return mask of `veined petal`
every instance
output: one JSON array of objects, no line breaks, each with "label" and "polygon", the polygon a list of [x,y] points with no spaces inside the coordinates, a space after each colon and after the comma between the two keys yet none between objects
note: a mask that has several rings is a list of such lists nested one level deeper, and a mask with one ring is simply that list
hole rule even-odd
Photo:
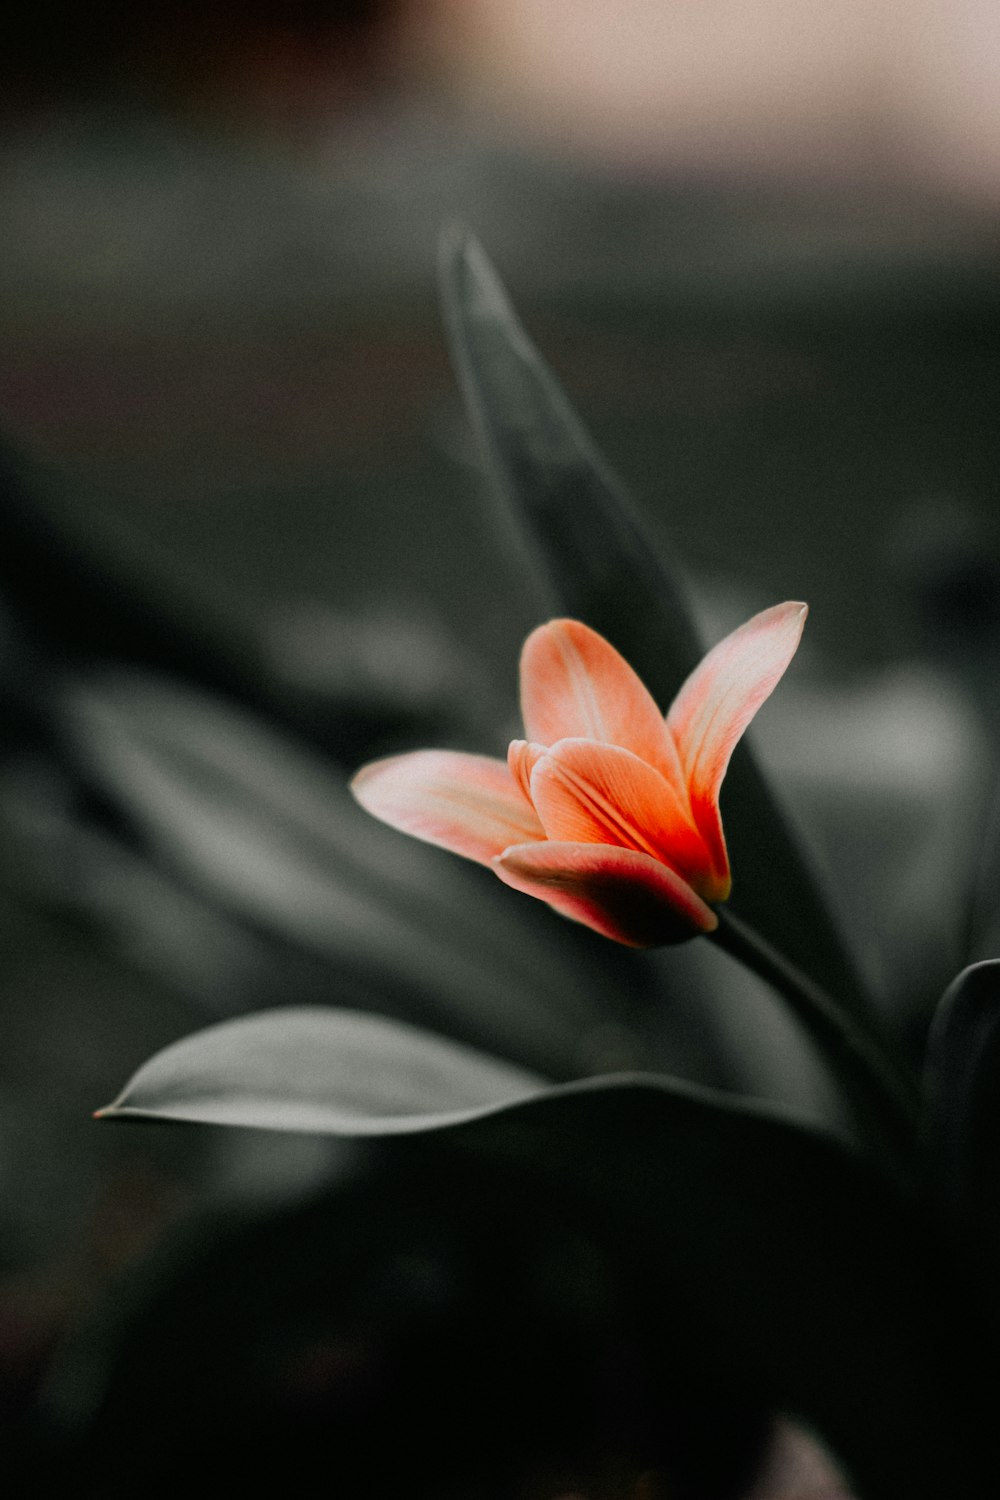
[{"label": "veined petal", "polygon": [[509,744],[507,762],[509,769],[526,797],[531,801],[530,780],[531,774],[539,758],[547,752],[547,746],[522,740],[514,740]]},{"label": "veined petal", "polygon": [[510,847],[492,861],[498,877],[513,888],[546,901],[557,911],[619,942],[637,949],[675,943],[712,930],[719,924],[716,915],[678,874],[651,857],[635,850],[591,843],[543,842]]},{"label": "veined petal", "polygon": [[679,789],[683,787],[680,764],[672,737],[666,732],[660,710],[636,673],[608,641],[580,621],[556,618],[530,633],[522,650],[520,672],[522,714],[528,739],[547,745],[569,738],[584,738],[624,747],[657,769]]},{"label": "veined petal", "polygon": [[351,789],[358,802],[370,813],[395,828],[485,864],[512,844],[544,838],[542,824],[504,761],[483,756],[447,751],[426,750],[390,757],[366,765],[352,778]]},{"label": "veined petal", "polygon": [[531,798],[549,840],[612,845],[639,851],[670,866],[709,899],[717,899],[720,894],[712,883],[712,858],[686,804],[661,774],[627,749],[580,739],[560,740],[539,758],[531,775]]},{"label": "veined petal", "polygon": [[694,816],[712,851],[719,872],[729,871],[718,811],[718,793],[736,743],[782,676],[798,646],[807,613],[807,605],[789,601],[759,613],[715,646],[686,680],[668,712],[667,723],[679,753]]}]

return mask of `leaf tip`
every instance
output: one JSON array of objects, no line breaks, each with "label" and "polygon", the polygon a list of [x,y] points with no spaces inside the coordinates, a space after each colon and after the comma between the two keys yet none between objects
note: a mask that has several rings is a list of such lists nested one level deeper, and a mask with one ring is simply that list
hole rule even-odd
[{"label": "leaf tip", "polygon": [[440,240],[439,265],[443,299],[447,310],[486,319],[509,318],[513,316],[504,287],[490,259],[480,241],[462,220],[452,220],[443,227]]},{"label": "leaf tip", "polygon": [[120,1113],[119,1104],[120,1100],[115,1100],[110,1103],[92,1112],[92,1119],[100,1121],[116,1118]]},{"label": "leaf tip", "polygon": [[460,262],[464,257],[474,237],[466,222],[457,216],[444,221],[439,238],[439,258],[442,268],[446,269]]}]

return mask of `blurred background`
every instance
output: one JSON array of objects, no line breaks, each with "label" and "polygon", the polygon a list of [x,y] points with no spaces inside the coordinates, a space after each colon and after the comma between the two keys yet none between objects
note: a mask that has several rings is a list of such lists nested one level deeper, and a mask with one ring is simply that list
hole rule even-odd
[{"label": "blurred background", "polygon": [[539,612],[517,548],[493,511],[448,362],[434,282],[438,235],[456,217],[477,232],[584,420],[691,581],[707,639],[786,596],[811,602],[806,647],[758,730],[762,758],[814,844],[888,1020],[915,1049],[934,997],[965,958],[995,951],[998,924],[976,875],[993,798],[1000,522],[996,498],[1000,307],[1000,17],[982,2],[673,5],[660,0],[425,0],[79,7],[47,0],[21,12],[0,67],[0,418],[4,435],[0,648],[5,691],[0,1049],[0,1401],[20,1421],[68,1358],[60,1391],[87,1383],[65,1350],[118,1276],[209,1205],[276,1205],[340,1180],[347,1157],[309,1140],[97,1128],[88,1118],[154,1049],[213,1020],[286,1001],[347,1004],[404,1015],[559,1076],[649,1064],[830,1116],[822,1079],[769,1000],[717,959],[684,952],[629,962],[451,864],[364,823],[342,791],[361,760],[397,748],[446,743],[495,752],[516,729],[516,652]]}]

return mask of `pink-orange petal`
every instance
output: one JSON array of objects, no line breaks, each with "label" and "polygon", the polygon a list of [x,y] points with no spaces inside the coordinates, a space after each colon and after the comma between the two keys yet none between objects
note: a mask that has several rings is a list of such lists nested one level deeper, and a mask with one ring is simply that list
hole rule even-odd
[{"label": "pink-orange petal", "polygon": [[488,757],[449,751],[425,750],[386,758],[366,765],[354,776],[350,787],[357,801],[370,813],[392,827],[485,864],[510,845],[544,837],[543,829],[531,805],[504,762]]},{"label": "pink-orange petal", "polygon": [[566,738],[585,738],[626,747],[681,788],[680,764],[672,738],[666,731],[660,710],[639,677],[612,645],[595,631],[575,619],[556,619],[531,632],[522,650],[520,672],[522,711],[527,739],[547,745]]},{"label": "pink-orange petal", "polygon": [[759,613],[715,646],[686,680],[668,712],[667,725],[676,743],[695,818],[709,843],[718,869],[728,869],[718,812],[718,794],[735,745],[788,666],[799,643],[808,608],[801,602],[787,602]]},{"label": "pink-orange petal", "polygon": [[522,740],[514,740],[509,744],[507,760],[508,767],[528,801],[531,801],[530,780],[531,774],[539,758],[546,753],[546,746]]},{"label": "pink-orange petal", "polygon": [[634,850],[590,843],[542,842],[508,848],[492,862],[499,879],[516,889],[545,901],[557,911],[622,944],[638,949],[676,943],[713,930],[719,924],[716,915],[678,874],[647,855]]},{"label": "pink-orange petal", "polygon": [[579,739],[560,740],[538,760],[531,776],[531,798],[549,840],[610,845],[637,850],[672,867],[709,900],[721,895],[713,883],[711,857],[686,805],[665,778],[628,749]]}]

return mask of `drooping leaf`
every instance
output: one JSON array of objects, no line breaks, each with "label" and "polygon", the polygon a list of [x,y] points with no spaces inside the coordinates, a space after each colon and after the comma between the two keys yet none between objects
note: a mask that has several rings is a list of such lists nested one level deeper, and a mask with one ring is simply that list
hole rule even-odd
[{"label": "drooping leaf", "polygon": [[[703,653],[678,569],[670,566],[598,453],[560,387],[523,330],[492,267],[477,241],[458,229],[447,236],[442,255],[443,298],[458,379],[484,449],[489,477],[495,490],[529,540],[542,582],[543,606],[549,613],[576,616],[608,637],[633,666],[665,709]],[[869,1007],[855,964],[831,911],[831,903],[779,804],[744,743],[733,758],[723,796],[723,812],[734,873],[733,909],[857,1013]]]},{"label": "drooping leaf", "polygon": [[[321,1011],[276,1011],[222,1024],[167,1049],[142,1067],[107,1114],[111,1118],[174,1119],[363,1136],[417,1134],[414,1149],[425,1153],[444,1126],[448,1144],[468,1156],[482,1183],[496,1170],[515,1174],[528,1203],[557,1191],[578,1193],[628,1266],[630,1285],[643,1287],[649,1325],[668,1347],[681,1326],[697,1331],[698,1358],[719,1371],[721,1385],[746,1386],[772,1406],[799,1411],[825,1435],[853,1471],[862,1500],[935,1498],[971,1458],[961,1420],[965,1389],[960,1373],[942,1397],[940,1368],[954,1369],[964,1325],[949,1304],[941,1253],[918,1211],[895,1196],[852,1152],[779,1112],[663,1077],[626,1075],[553,1086],[437,1038],[370,1017]],[[429,1211],[426,1202],[413,1219],[417,1242]]]},{"label": "drooping leaf", "polygon": [[406,1024],[356,1012],[313,1007],[289,1008],[226,1021],[175,1043],[143,1065],[102,1118],[140,1117],[352,1136],[382,1136],[451,1126],[537,1093],[545,1086],[540,1078],[451,1041],[435,1037]]},{"label": "drooping leaf", "polygon": [[438,852],[382,829],[353,802],[341,780],[315,759],[256,721],[195,691],[137,674],[94,674],[64,694],[65,722],[73,753],[103,798],[118,809],[171,872],[183,875],[205,897],[251,924],[329,963],[331,1000],[345,981],[352,996],[364,989],[378,1008],[408,1017],[560,1077],[583,1072],[581,1042],[610,1022],[626,1026],[638,1013],[623,978],[616,981],[576,944],[555,940],[485,872],[472,872]]}]

